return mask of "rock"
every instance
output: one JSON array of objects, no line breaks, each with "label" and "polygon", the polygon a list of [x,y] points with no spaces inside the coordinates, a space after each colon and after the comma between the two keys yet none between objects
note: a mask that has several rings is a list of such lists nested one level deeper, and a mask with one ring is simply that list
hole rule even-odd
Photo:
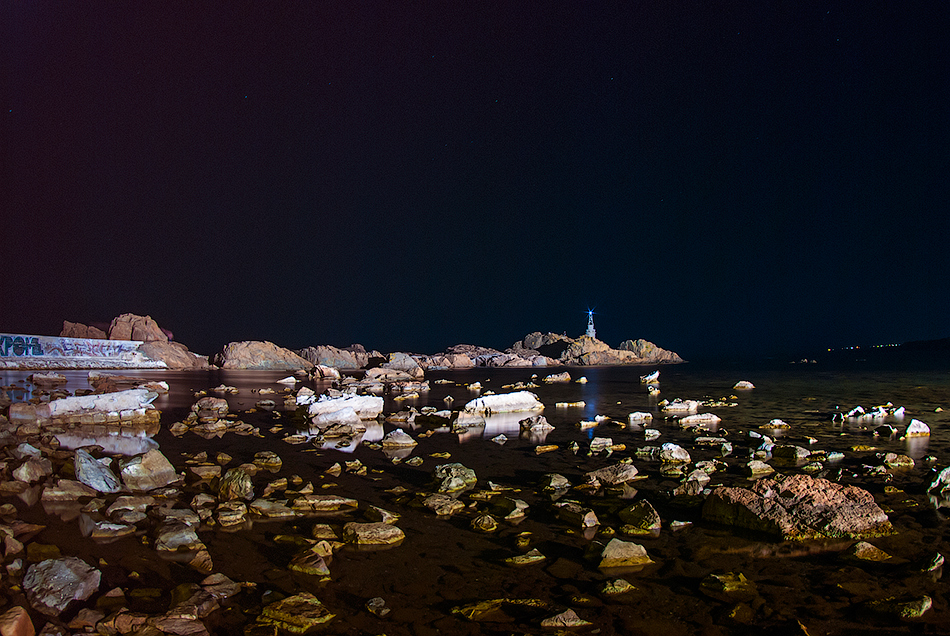
[{"label": "rock", "polygon": [[539,483],[540,488],[545,491],[551,491],[566,490],[571,488],[572,484],[567,478],[562,475],[554,473],[550,473],[543,476]]},{"label": "rock", "polygon": [[324,512],[333,511],[351,508],[355,508],[359,505],[357,500],[339,495],[324,495],[323,494],[305,494],[294,499],[292,506],[294,510]]},{"label": "rock", "polygon": [[412,377],[419,378],[424,375],[423,369],[419,365],[413,357],[409,354],[401,352],[390,353],[387,361],[381,365],[382,368],[389,369],[393,369],[405,372]]},{"label": "rock", "polygon": [[76,557],[66,557],[57,559],[48,559],[30,566],[23,579],[23,587],[30,605],[37,611],[48,616],[56,616],[64,612],[73,601],[82,601],[87,599],[98,590],[101,573]]},{"label": "rock", "polygon": [[251,477],[243,467],[236,467],[228,470],[220,481],[218,489],[221,500],[226,501],[239,499],[250,500],[254,499],[253,485]]},{"label": "rock", "polygon": [[519,391],[506,394],[486,395],[472,400],[467,403],[464,410],[468,412],[489,415],[497,413],[519,412],[541,410],[545,408],[534,393],[526,391]]},{"label": "rock", "polygon": [[593,471],[589,472],[585,475],[588,481],[601,484],[616,485],[631,481],[637,476],[638,472],[637,468],[631,463],[618,463]]},{"label": "rock", "polygon": [[625,567],[634,567],[654,563],[647,554],[646,550],[642,545],[613,538],[605,545],[596,542],[591,545],[590,553],[600,568]]},{"label": "rock", "polygon": [[178,481],[179,476],[170,462],[159,450],[153,449],[142,455],[119,461],[120,473],[122,480],[128,488],[134,491],[147,491],[167,486]]},{"label": "rock", "polygon": [[643,339],[627,340],[621,343],[618,348],[619,350],[632,352],[641,363],[651,363],[655,364],[664,363],[680,363],[685,361],[679,355],[674,352],[663,349],[650,342]]},{"label": "rock", "polygon": [[928,425],[916,419],[912,419],[910,423],[906,428],[904,434],[905,437],[921,437],[930,436],[931,432]]},{"label": "rock", "polygon": [[698,401],[692,400],[684,400],[676,399],[663,405],[662,403],[661,410],[667,414],[694,413],[698,410],[700,405]]},{"label": "rock", "polygon": [[288,565],[288,569],[310,575],[319,577],[322,579],[329,579],[330,571],[325,559],[322,547],[318,545],[304,550],[294,556]]},{"label": "rock", "polygon": [[270,624],[283,631],[295,634],[304,634],[314,630],[319,626],[328,622],[335,617],[315,596],[308,592],[301,593],[272,603],[264,607],[259,621],[266,625]]},{"label": "rock", "polygon": [[282,466],[282,459],[274,451],[264,451],[256,452],[252,462],[258,469],[273,472],[278,472]]},{"label": "rock", "polygon": [[549,423],[543,415],[536,415],[519,421],[520,430],[537,433],[554,430],[554,426]]},{"label": "rock", "polygon": [[555,510],[559,518],[570,525],[586,528],[594,527],[601,524],[593,510],[584,507],[574,502],[562,502],[554,504]]},{"label": "rock", "polygon": [[163,362],[168,369],[179,370],[202,370],[211,368],[208,357],[199,355],[192,352],[183,344],[172,342],[153,341],[144,343],[138,347],[138,352],[144,355],[147,359]]},{"label": "rock", "polygon": [[750,460],[746,465],[746,470],[750,476],[756,477],[774,473],[774,468],[761,460]]},{"label": "rock", "polygon": [[99,494],[95,490],[75,480],[61,479],[51,485],[48,481],[44,488],[41,498],[43,502],[73,502],[83,497],[93,497]]},{"label": "rock", "polygon": [[868,608],[875,613],[886,615],[905,620],[919,619],[928,611],[932,608],[932,599],[926,595],[909,598],[899,598],[893,597],[868,603]]},{"label": "rock", "polygon": [[422,501],[423,506],[440,516],[449,516],[464,509],[465,505],[449,495],[437,493],[425,497]]},{"label": "rock", "polygon": [[52,463],[48,458],[42,457],[38,458],[29,458],[13,471],[12,475],[15,480],[28,484],[32,484],[39,481],[52,474],[53,470]]},{"label": "rock", "polygon": [[402,429],[395,429],[385,436],[381,441],[381,445],[385,448],[405,448],[417,446],[417,441],[414,439]]},{"label": "rock", "polygon": [[750,390],[756,388],[752,382],[742,380],[738,382],[734,385],[733,389],[738,390]]},{"label": "rock", "polygon": [[577,616],[576,612],[572,609],[567,610],[554,616],[543,619],[540,623],[541,627],[550,628],[574,628],[588,626],[592,624],[591,622],[584,620]]},{"label": "rock", "polygon": [[689,463],[691,460],[689,453],[684,449],[682,447],[672,443],[664,443],[660,450],[659,457],[661,462],[668,463]]},{"label": "rock", "polygon": [[[383,397],[363,395],[347,395],[340,397],[321,396],[314,402],[302,402],[308,405],[308,416],[313,417],[325,414],[334,413],[346,408],[350,408],[357,414],[359,418],[364,420],[377,418],[383,410]],[[302,404],[299,397],[298,404]]]},{"label": "rock", "polygon": [[845,560],[856,561],[863,561],[880,562],[889,560],[892,556],[868,542],[860,541],[851,546],[848,550],[841,554],[841,558]]},{"label": "rock", "polygon": [[269,518],[286,518],[296,516],[297,512],[281,502],[263,499],[256,499],[248,506],[249,510],[261,516]]},{"label": "rock", "polygon": [[76,449],[74,457],[75,473],[77,480],[101,493],[116,493],[122,488],[118,478],[109,468],[98,461],[91,455],[83,449]]},{"label": "rock", "polygon": [[893,529],[884,511],[877,505],[869,492],[855,486],[843,486],[826,480],[805,475],[793,475],[782,478],[765,478],[758,481],[749,489],[737,487],[720,487],[713,490],[703,506],[703,518],[709,521],[765,533],[785,539],[852,538],[858,539],[892,534]]},{"label": "rock", "polygon": [[750,581],[741,573],[729,573],[722,574],[710,574],[703,579],[700,584],[700,591],[714,599],[726,602],[748,602],[753,600],[759,595],[755,583]]},{"label": "rock", "polygon": [[437,465],[433,473],[434,478],[440,482],[438,489],[439,493],[445,493],[461,491],[475,486],[477,479],[475,471],[459,463]]},{"label": "rock", "polygon": [[35,629],[26,609],[19,606],[15,606],[0,615],[0,636],[35,636]]},{"label": "rock", "polygon": [[80,323],[75,323],[64,320],[62,329],[59,335],[61,337],[84,339],[108,339],[106,332],[96,327],[84,325]]},{"label": "rock", "polygon": [[545,383],[563,383],[570,382],[572,378],[571,377],[570,373],[565,371],[561,373],[553,374],[544,377],[542,381]]},{"label": "rock", "polygon": [[339,369],[361,369],[366,367],[370,356],[364,351],[353,351],[326,345],[315,346],[296,351],[298,355],[307,360],[313,365],[317,365]]},{"label": "rock", "polygon": [[628,535],[651,535],[659,533],[662,524],[660,516],[652,505],[646,500],[641,500],[621,510],[618,515],[624,525],[621,529],[622,533]]},{"label": "rock", "polygon": [[333,367],[317,364],[312,371],[313,377],[319,379],[328,379],[332,380],[334,379],[338,380],[342,378],[340,371]]},{"label": "rock", "polygon": [[343,538],[345,542],[363,546],[372,545],[391,545],[399,543],[405,539],[405,535],[403,531],[394,525],[378,522],[365,523],[351,522],[344,525],[343,530]]},{"label": "rock", "polygon": [[214,356],[213,360],[216,365],[223,369],[289,370],[308,369],[313,366],[311,362],[299,356],[293,352],[266,341],[244,341],[233,342],[225,346],[223,350]]},{"label": "rock", "polygon": [[150,316],[140,316],[133,314],[123,314],[113,319],[110,325],[108,337],[112,340],[130,340],[148,342],[168,342],[168,336]]},{"label": "rock", "polygon": [[500,527],[496,518],[490,514],[480,514],[471,521],[470,527],[477,532],[490,533],[496,532]]}]

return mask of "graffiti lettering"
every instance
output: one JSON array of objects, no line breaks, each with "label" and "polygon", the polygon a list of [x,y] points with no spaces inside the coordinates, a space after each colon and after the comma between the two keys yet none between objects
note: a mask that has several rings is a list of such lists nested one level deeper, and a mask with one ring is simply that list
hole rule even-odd
[{"label": "graffiti lettering", "polygon": [[29,356],[44,356],[44,351],[42,345],[37,337],[4,335],[0,337],[0,356],[8,357],[11,355],[18,357]]}]

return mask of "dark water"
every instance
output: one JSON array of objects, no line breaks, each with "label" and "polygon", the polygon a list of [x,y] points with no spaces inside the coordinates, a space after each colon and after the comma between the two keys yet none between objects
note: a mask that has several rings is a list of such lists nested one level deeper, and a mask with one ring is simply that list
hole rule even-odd
[{"label": "dark water", "polygon": [[[362,518],[359,512],[343,517],[248,524],[236,532],[210,528],[201,532],[219,572],[257,585],[243,593],[242,606],[217,618],[216,633],[240,633],[244,625],[272,595],[310,590],[337,614],[326,633],[436,634],[441,633],[544,633],[537,621],[569,607],[592,624],[581,633],[630,634],[803,633],[816,634],[901,633],[950,633],[949,593],[941,572],[919,574],[912,565],[936,551],[950,556],[948,521],[925,491],[934,470],[950,465],[950,363],[921,357],[884,360],[839,359],[811,364],[691,364],[660,367],[660,396],[650,396],[638,376],[652,368],[568,368],[574,379],[585,375],[589,383],[543,385],[533,390],[545,405],[544,415],[556,428],[543,439],[519,438],[518,417],[499,418],[461,436],[443,428],[426,437],[409,428],[420,442],[409,457],[423,457],[422,465],[394,464],[381,452],[359,444],[344,449],[288,445],[280,440],[293,428],[290,413],[247,413],[240,418],[262,428],[261,439],[230,435],[215,440],[159,434],[161,449],[177,467],[184,467],[186,452],[229,452],[237,463],[251,460],[257,450],[275,450],[285,461],[280,473],[255,477],[257,493],[272,478],[297,475],[321,492],[342,494],[398,513],[407,538],[399,547],[373,552],[343,550],[330,562],[331,582],[317,583],[286,568],[296,549],[281,541],[281,535],[309,535],[315,521],[337,525]],[[782,441],[846,455],[831,467],[840,470],[842,482],[867,488],[888,511],[898,533],[871,542],[894,557],[888,563],[855,565],[838,557],[852,542],[780,543],[705,524],[695,503],[670,497],[678,478],[661,474],[659,463],[633,459],[642,476],[635,499],[622,499],[615,493],[572,491],[566,497],[593,508],[601,522],[599,534],[583,532],[556,519],[549,498],[535,487],[545,473],[558,472],[578,486],[587,472],[611,464],[645,446],[675,441],[688,449],[694,462],[718,457],[718,450],[692,446],[692,436],[661,417],[656,402],[677,397],[687,399],[725,398],[738,406],[702,408],[722,417],[719,428],[735,446],[725,471],[714,473],[710,486],[749,483],[740,469],[752,453],[747,433],[778,417],[790,425]],[[178,564],[159,561],[141,537],[101,546],[78,536],[74,522],[53,520],[36,540],[70,546],[68,552],[109,563],[105,577],[118,586],[158,588],[166,600],[173,585],[201,577]],[[432,470],[439,464],[456,460],[477,471],[480,491],[492,484],[530,505],[526,519],[489,535],[470,530],[470,519],[490,506],[468,492],[459,497],[469,508],[446,520],[417,505],[411,493],[433,491]],[[658,509],[665,525],[657,538],[631,539],[644,545],[654,564],[635,572],[600,572],[584,555],[591,542],[610,538],[603,529],[620,527],[617,510],[643,497]],[[148,372],[136,375],[169,381],[173,391],[157,401],[165,427],[184,416],[197,391],[225,383],[239,387],[239,395],[227,396],[233,412],[247,410],[261,397],[250,389],[280,388],[280,372]],[[542,368],[429,372],[432,389],[417,400],[397,402],[387,396],[385,413],[429,405],[445,409],[444,397],[452,395],[454,410],[479,394],[460,385],[480,380],[484,391],[551,372]],[[915,417],[932,427],[931,438],[912,442],[872,437],[873,423],[835,423],[832,412],[887,403],[906,407],[905,420],[889,422],[901,429]],[[451,613],[456,606],[504,597],[541,599],[551,607],[540,613],[509,611],[506,622],[472,622]],[[734,617],[735,603],[709,598],[699,588],[708,573],[740,572],[757,585],[757,595]],[[926,594],[933,598],[933,608],[920,620],[905,622],[870,612],[868,601]],[[526,550],[516,540],[521,532],[548,558],[543,563],[515,568],[503,561]],[[628,412],[653,411],[660,439],[646,443],[641,427],[625,425]],[[881,452],[908,454],[918,463],[911,471],[877,471]],[[591,437],[608,437],[627,448],[608,457],[586,453]],[[331,464],[357,459],[368,467],[367,475],[324,475]],[[604,583],[622,577],[636,589],[616,598],[600,593]],[[379,595],[393,612],[381,620],[362,608],[367,600]],[[618,421],[582,429],[576,424],[600,414]],[[388,422],[368,431],[367,440],[378,439],[396,426]],[[70,371],[68,389],[83,388],[85,373]],[[731,389],[741,379],[757,385],[751,392]],[[6,386],[28,373],[1,372]],[[557,451],[536,455],[538,443],[558,445]],[[554,403],[581,401],[585,407],[556,408]],[[510,439],[502,446],[489,440],[502,432]],[[876,447],[873,451],[851,452],[859,444]],[[410,491],[405,495],[386,492],[401,485]],[[671,521],[692,523],[674,531]],[[450,453],[449,459],[431,457],[432,453]],[[329,383],[310,384],[321,392]],[[434,384],[441,377],[456,384]]]}]

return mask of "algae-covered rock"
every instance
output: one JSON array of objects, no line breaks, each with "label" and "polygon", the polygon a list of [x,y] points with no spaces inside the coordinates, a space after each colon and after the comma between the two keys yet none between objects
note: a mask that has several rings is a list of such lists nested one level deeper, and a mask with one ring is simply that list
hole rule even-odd
[{"label": "algae-covered rock", "polygon": [[315,596],[308,592],[302,593],[289,597],[268,605],[264,607],[259,622],[273,625],[282,630],[295,634],[304,634],[331,620],[335,617]]},{"label": "algae-covered rock", "polygon": [[700,582],[700,591],[714,599],[726,602],[733,602],[750,601],[759,596],[754,582],[750,581],[741,573],[727,573],[723,574],[710,574]]},{"label": "algae-covered rock", "polygon": [[477,478],[474,470],[466,467],[460,463],[441,464],[436,467],[433,474],[435,479],[440,482],[438,489],[441,493],[455,492],[473,487],[477,482]]}]

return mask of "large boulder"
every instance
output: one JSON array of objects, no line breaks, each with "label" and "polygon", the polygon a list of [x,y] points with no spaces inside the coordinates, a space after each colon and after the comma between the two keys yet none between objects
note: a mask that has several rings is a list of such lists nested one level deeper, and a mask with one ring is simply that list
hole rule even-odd
[{"label": "large boulder", "polygon": [[150,359],[164,362],[169,369],[180,370],[201,370],[210,368],[207,356],[200,356],[189,351],[185,345],[169,341],[165,342],[158,341],[146,342],[139,346],[138,351]]},{"label": "large boulder", "polygon": [[85,339],[108,339],[107,334],[103,330],[93,326],[89,326],[79,323],[64,321],[62,330],[59,335],[61,337]]},{"label": "large boulder", "polygon": [[168,342],[169,339],[167,335],[150,316],[140,316],[133,314],[122,314],[114,319],[110,325],[108,336],[112,340],[133,340],[147,342]]},{"label": "large boulder", "polygon": [[465,406],[464,410],[471,413],[477,413],[487,415],[499,413],[522,412],[542,410],[544,407],[535,394],[527,391],[519,391],[505,394],[486,395],[469,401]]},{"label": "large boulder", "polygon": [[620,344],[619,349],[631,352],[638,358],[645,363],[678,363],[683,362],[682,358],[674,352],[663,349],[648,341],[643,339],[627,340]]},{"label": "large boulder", "polygon": [[872,495],[867,491],[855,486],[845,486],[826,480],[802,474],[758,480],[751,488],[733,487],[718,487],[710,494],[703,507],[703,517],[708,521],[764,533],[788,540],[832,538],[845,538],[860,539],[890,534],[894,530],[884,511],[876,504]]},{"label": "large boulder", "polygon": [[328,345],[319,345],[317,346],[309,347],[296,351],[299,356],[309,361],[313,366],[321,365],[338,369],[361,369],[367,366],[370,354],[366,353],[362,346],[355,345],[346,350]]},{"label": "large boulder", "polygon": [[283,370],[308,369],[315,365],[308,360],[287,349],[278,346],[268,341],[244,341],[228,343],[223,350],[214,356],[214,363],[223,369]]}]

